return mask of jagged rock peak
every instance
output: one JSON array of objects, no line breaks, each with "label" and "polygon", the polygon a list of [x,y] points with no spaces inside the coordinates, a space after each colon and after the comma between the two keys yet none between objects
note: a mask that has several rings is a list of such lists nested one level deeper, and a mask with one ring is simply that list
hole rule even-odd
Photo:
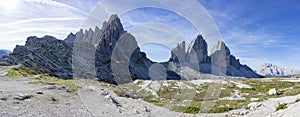
[{"label": "jagged rock peak", "polygon": [[112,29],[110,28],[115,28],[120,32],[124,32],[124,29],[122,23],[121,25],[121,21],[118,16],[119,15],[113,14],[115,15],[111,15],[109,19],[109,20],[104,22],[101,29],[103,30]]},{"label": "jagged rock peak", "polygon": [[189,44],[187,52],[187,61],[191,63],[206,63],[208,61],[208,57],[207,44],[202,35],[199,35]]},{"label": "jagged rock peak", "polygon": [[224,51],[226,55],[230,55],[231,54],[229,49],[223,41],[219,40],[216,45],[212,48],[211,53],[212,54],[218,51]]},{"label": "jagged rock peak", "polygon": [[64,41],[67,42],[74,42],[76,35],[71,32]]},{"label": "jagged rock peak", "polygon": [[185,52],[185,41],[180,42],[182,43],[178,43],[176,47],[171,50],[171,56],[170,61],[172,61],[176,63],[182,63],[186,61],[185,58],[186,53]]}]

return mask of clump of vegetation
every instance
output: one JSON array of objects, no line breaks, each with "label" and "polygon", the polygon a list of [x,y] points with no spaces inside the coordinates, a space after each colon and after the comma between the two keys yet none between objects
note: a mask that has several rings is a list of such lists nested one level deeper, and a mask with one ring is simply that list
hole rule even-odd
[{"label": "clump of vegetation", "polygon": [[152,97],[153,98],[148,97],[150,98],[143,98],[143,100],[149,103],[151,103],[157,106],[158,106],[162,107],[166,105],[163,101],[160,101],[159,99]]},{"label": "clump of vegetation", "polygon": [[121,90],[113,90],[113,91],[117,96],[122,97],[128,97],[125,95],[128,95],[125,91]]},{"label": "clump of vegetation", "polygon": [[200,109],[200,106],[197,106],[191,105],[187,107],[184,111],[184,113],[188,113],[195,114],[199,113]]},{"label": "clump of vegetation", "polygon": [[51,97],[51,100],[55,102],[59,102],[61,100],[59,98]]},{"label": "clump of vegetation", "polygon": [[67,90],[67,92],[73,93],[77,91],[80,87],[74,82],[77,82],[73,79],[66,79],[68,80],[59,79],[56,77],[51,76],[42,74],[38,75],[32,78],[30,78],[34,80],[28,83],[30,84],[34,84],[47,85],[63,85],[68,87]]},{"label": "clump of vegetation", "polygon": [[29,68],[24,66],[19,66],[21,67],[13,68],[12,68],[7,71],[8,73],[5,75],[11,78],[20,77],[27,77],[35,75],[35,71]]},{"label": "clump of vegetation", "polygon": [[276,111],[283,110],[281,109],[286,109],[287,108],[287,104],[285,103],[280,104],[279,102],[279,104],[276,108]]}]

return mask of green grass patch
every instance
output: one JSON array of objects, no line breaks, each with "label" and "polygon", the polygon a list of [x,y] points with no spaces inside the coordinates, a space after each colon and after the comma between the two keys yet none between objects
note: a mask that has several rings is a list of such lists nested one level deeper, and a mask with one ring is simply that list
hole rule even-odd
[{"label": "green grass patch", "polygon": [[11,78],[20,77],[29,77],[35,75],[35,71],[29,68],[24,66],[21,66],[17,68],[12,68],[7,71],[8,73],[5,75]]},{"label": "green grass patch", "polygon": [[12,68],[8,70],[7,76],[11,78],[24,77],[26,77],[32,80],[32,81],[29,82],[29,84],[49,85],[63,85],[68,87],[66,91],[72,93],[77,91],[77,89],[81,87],[77,86],[74,79],[70,79],[66,80],[60,79],[56,77],[45,74],[41,74],[37,73],[33,70],[29,68],[24,66],[21,66],[17,68]]},{"label": "green grass patch", "polygon": [[60,99],[55,97],[51,97],[51,100],[55,102],[59,102],[60,100]]},{"label": "green grass patch", "polygon": [[166,105],[164,102],[159,100],[159,99],[152,97],[153,98],[147,97],[149,98],[143,98],[143,100],[149,103],[151,103],[157,106],[158,106],[162,107]]},{"label": "green grass patch", "polygon": [[215,104],[213,108],[208,112],[213,113],[222,113],[237,109],[246,108],[246,105],[250,103],[250,100],[248,99],[244,100],[218,100]]}]

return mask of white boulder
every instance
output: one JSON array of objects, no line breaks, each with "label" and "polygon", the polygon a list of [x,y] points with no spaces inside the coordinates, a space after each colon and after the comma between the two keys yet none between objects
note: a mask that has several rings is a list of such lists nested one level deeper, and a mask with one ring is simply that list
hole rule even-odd
[{"label": "white boulder", "polygon": [[271,88],[268,92],[269,95],[277,95],[278,93],[276,89],[274,87],[272,90]]}]

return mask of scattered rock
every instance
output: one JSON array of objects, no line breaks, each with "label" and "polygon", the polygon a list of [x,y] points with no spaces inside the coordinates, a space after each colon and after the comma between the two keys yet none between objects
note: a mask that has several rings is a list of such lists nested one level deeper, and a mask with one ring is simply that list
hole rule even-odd
[{"label": "scattered rock", "polygon": [[1,95],[0,100],[5,101],[7,101],[8,97],[6,96],[2,96]]},{"label": "scattered rock", "polygon": [[110,98],[114,104],[118,107],[121,107],[121,104],[115,99],[111,97]]},{"label": "scattered rock", "polygon": [[255,110],[261,106],[262,106],[262,103],[260,102],[252,102],[248,104],[247,107],[251,110],[249,111],[254,111]]},{"label": "scattered rock", "polygon": [[109,94],[107,91],[103,91],[102,90],[101,95],[106,96]]},{"label": "scattered rock", "polygon": [[42,95],[44,93],[41,91],[37,91],[36,94],[38,94]]},{"label": "scattered rock", "polygon": [[239,112],[240,115],[246,115],[250,112],[246,110],[244,111]]},{"label": "scattered rock", "polygon": [[279,93],[274,87],[272,90],[271,88],[268,92],[269,95],[279,95]]},{"label": "scattered rock", "polygon": [[149,108],[145,107],[145,112],[151,112],[151,110]]},{"label": "scattered rock", "polygon": [[133,100],[134,99],[137,99],[141,97],[137,95],[132,95]]},{"label": "scattered rock", "polygon": [[111,97],[111,95],[106,95],[105,97],[108,99],[112,98]]},{"label": "scattered rock", "polygon": [[20,107],[17,106],[13,108],[16,110],[20,110]]},{"label": "scattered rock", "polygon": [[42,89],[46,90],[50,90],[57,89],[57,86],[53,85],[48,85],[50,86],[46,86]]},{"label": "scattered rock", "polygon": [[7,73],[8,72],[0,72],[0,76],[5,76]]},{"label": "scattered rock", "polygon": [[57,89],[60,90],[67,90],[67,87],[65,86],[58,86]]},{"label": "scattered rock", "polygon": [[252,102],[255,101],[259,101],[261,99],[257,98],[250,98],[251,103]]},{"label": "scattered rock", "polygon": [[141,114],[140,113],[137,109],[136,112],[137,114]]},{"label": "scattered rock", "polygon": [[13,97],[13,99],[18,100],[22,100],[29,99],[33,97],[33,95],[29,94],[20,94],[17,96]]},{"label": "scattered rock", "polygon": [[20,104],[20,102],[18,101],[13,101],[13,104]]}]

